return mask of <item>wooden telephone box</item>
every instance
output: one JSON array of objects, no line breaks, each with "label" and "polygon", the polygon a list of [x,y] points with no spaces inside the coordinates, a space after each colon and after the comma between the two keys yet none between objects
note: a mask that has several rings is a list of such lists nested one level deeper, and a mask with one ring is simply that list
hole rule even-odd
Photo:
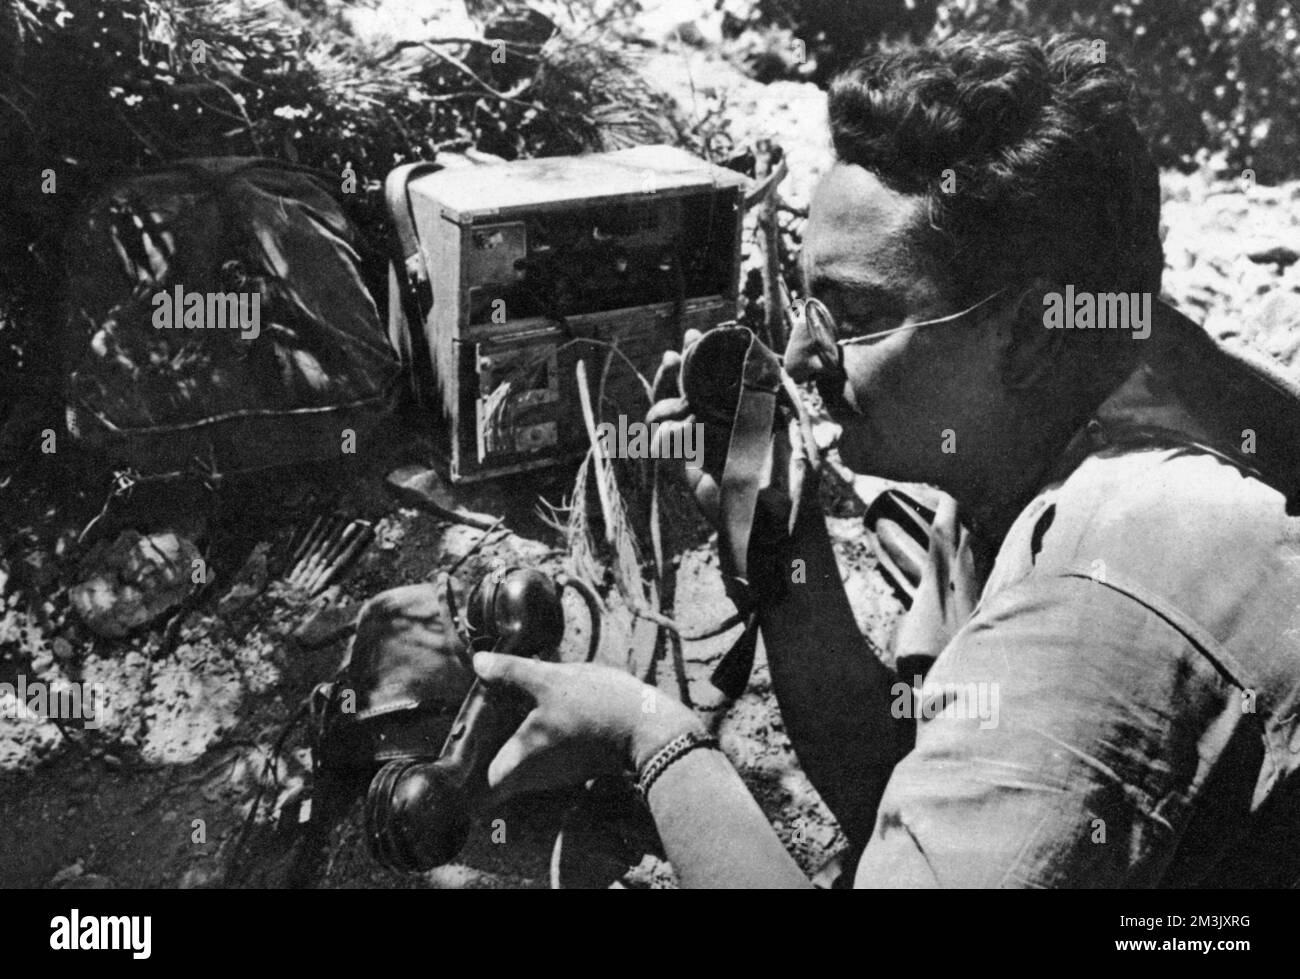
[{"label": "wooden telephone box", "polygon": [[574,367],[584,361],[593,400],[603,388],[599,418],[641,420],[648,407],[647,393],[632,366],[651,382],[664,351],[679,348],[686,329],[706,330],[736,316],[743,200],[748,178],[664,145],[599,154],[448,167],[413,178],[407,185],[410,213],[431,296],[420,323],[406,323],[395,270],[390,288],[390,337],[411,363],[417,397],[442,422],[448,474],[457,482],[533,470],[582,456],[588,445]]}]

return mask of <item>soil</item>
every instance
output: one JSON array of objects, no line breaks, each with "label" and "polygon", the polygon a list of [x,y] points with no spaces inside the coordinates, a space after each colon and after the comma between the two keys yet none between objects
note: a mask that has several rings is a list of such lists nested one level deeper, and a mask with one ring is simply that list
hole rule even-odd
[{"label": "soil", "polygon": [[[305,694],[335,671],[347,649],[346,636],[312,649],[295,635],[349,619],[365,600],[390,587],[429,580],[472,551],[483,532],[396,505],[383,488],[383,475],[400,464],[428,463],[433,451],[409,419],[353,466],[327,467],[208,491],[139,487],[77,540],[103,505],[103,487],[61,461],[43,460],[5,477],[6,525],[27,528],[6,542],[0,583],[0,683],[20,674],[97,682],[109,689],[110,718],[98,732],[0,716],[0,887],[171,887],[262,886],[283,883],[297,806],[310,782],[311,758],[302,730],[293,730],[273,765],[271,750]],[[1300,184],[1259,188],[1212,170],[1192,175],[1164,174],[1168,296],[1219,336],[1246,335],[1292,364],[1300,344],[1300,269],[1294,251],[1300,217]],[[653,647],[654,627],[635,617],[604,581],[609,610],[601,658],[646,677],[667,694],[688,697],[719,734],[724,749],[799,862],[811,875],[844,847],[843,837],[792,756],[761,648],[748,690],[735,702],[723,699],[708,678],[736,632],[684,645],[682,669]],[[823,94],[809,84],[753,82],[713,52],[665,42],[649,54],[647,71],[700,113],[722,112],[738,141],[770,136],[786,148],[792,169],[783,194],[795,211],[806,204],[814,176],[829,166]],[[503,812],[482,815],[460,860],[426,875],[397,875],[377,865],[366,850],[357,806],[336,825],[316,887],[545,887],[554,837],[575,792],[518,800]],[[86,547],[133,527],[143,533],[169,530],[202,544],[213,576],[190,602],[122,640],[95,637],[69,611],[68,595]],[[535,511],[538,497],[557,503],[572,491],[571,469],[465,493],[468,508],[504,516],[504,525],[457,572],[464,581],[498,561],[558,571],[566,566],[566,538]],[[845,584],[863,632],[886,660],[901,609],[861,537],[861,512],[882,483],[844,473],[827,481],[828,517]],[[345,580],[312,601],[282,580],[289,540],[315,514],[333,512],[374,520],[377,538]],[[713,543],[684,500],[670,500],[672,613],[690,631],[711,627],[733,611],[722,592]],[[647,856],[625,886],[672,887],[671,867]],[[574,659],[586,646],[585,619],[575,604],[563,656]]]},{"label": "soil", "polygon": [[[311,757],[304,731],[294,730],[273,766],[267,759],[295,708],[316,683],[330,679],[347,650],[347,636],[311,650],[295,635],[314,618],[348,620],[366,599],[388,587],[430,580],[465,556],[484,532],[392,504],[382,488],[383,475],[409,455],[409,447],[393,444],[358,471],[310,473],[272,487],[242,487],[239,506],[227,500],[207,517],[206,541],[237,527],[272,531],[248,547],[223,589],[224,563],[212,562],[213,588],[201,607],[181,612],[169,646],[168,617],[122,640],[93,639],[71,613],[46,620],[13,604],[7,620],[23,647],[6,661],[6,673],[16,673],[24,655],[35,675],[94,682],[107,689],[108,718],[95,732],[34,720],[0,719],[4,772],[0,774],[0,881],[8,886],[187,887],[284,884],[296,799],[311,783]],[[760,645],[751,685],[739,700],[727,701],[708,679],[740,629],[683,645],[682,672],[654,644],[655,626],[634,616],[610,589],[600,659],[642,675],[671,697],[687,697],[708,722],[801,863],[812,874],[844,843],[837,828],[800,770],[785,737]],[[399,876],[380,867],[365,849],[357,807],[335,827],[329,858],[315,886],[547,887],[550,852],[564,814],[577,792],[559,792],[482,815],[461,860],[425,875]],[[286,543],[316,510],[368,517],[376,523],[377,538],[345,581],[314,601],[283,582]],[[682,495],[669,491],[663,503],[676,532],[666,533],[677,620],[687,635],[708,631],[733,611],[722,591],[714,544]],[[466,506],[506,515],[505,525],[463,563],[456,578],[465,583],[495,564],[534,566],[556,573],[567,566],[564,535],[538,518],[532,493],[495,487],[464,495]],[[900,609],[854,532],[857,517],[830,517],[846,572],[846,584],[877,647],[886,650]],[[175,523],[181,504],[134,498],[118,522]],[[565,607],[571,624],[560,658],[582,659],[588,642],[586,614],[577,600]],[[648,856],[627,885],[672,886],[671,867]],[[573,484],[571,470],[541,477],[541,497],[558,502]],[[861,504],[843,483],[827,498],[833,510],[861,513]],[[302,500],[314,501],[299,519],[279,520]],[[73,652],[60,659],[51,650],[61,639]],[[49,604],[58,608],[64,585]]]}]

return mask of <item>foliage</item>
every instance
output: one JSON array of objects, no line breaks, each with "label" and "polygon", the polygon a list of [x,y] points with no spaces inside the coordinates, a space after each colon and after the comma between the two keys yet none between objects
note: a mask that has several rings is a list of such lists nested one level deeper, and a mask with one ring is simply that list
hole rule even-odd
[{"label": "foliage", "polygon": [[738,3],[728,6],[725,32],[737,38],[742,50],[735,51],[764,82],[780,77],[811,80],[824,84],[863,53],[871,45],[885,39],[909,38],[920,41],[934,22],[937,0],[759,0],[743,11]]},{"label": "foliage", "polygon": [[[958,30],[1022,30],[1041,37],[1062,31],[1105,42],[1107,54],[1133,69],[1140,93],[1139,116],[1161,165],[1188,170],[1216,155],[1237,174],[1249,167],[1261,183],[1300,175],[1300,5],[1284,0],[1209,0],[1194,4],[1181,0],[946,0],[942,2],[854,3],[849,0],[759,0],[748,22],[732,21],[733,34],[746,26],[770,40],[747,59],[766,77],[798,77],[810,73],[820,82],[878,41],[902,37],[944,37]],[[784,36],[782,30],[806,42],[812,65],[799,66],[791,59]]]},{"label": "foliage", "polygon": [[1260,182],[1272,182],[1297,174],[1300,157],[1300,10],[1283,0],[1211,0],[1195,5],[1175,0],[951,0],[940,8],[937,35],[964,28],[991,29],[1016,28],[1038,33],[1064,30],[1106,42],[1106,50],[1135,71],[1142,95],[1141,114],[1146,131],[1151,134],[1159,163],[1189,169],[1208,155],[1221,153],[1232,170],[1253,169]]},{"label": "foliage", "polygon": [[[356,175],[356,193],[343,198],[364,236],[362,252],[371,285],[381,302],[386,225],[380,190],[383,177],[395,164],[473,147],[510,158],[564,153],[673,139],[672,114],[624,58],[605,25],[565,31],[518,0],[478,4],[488,20],[481,38],[373,43],[352,35],[340,2],[284,3],[260,0],[11,0],[0,12],[0,195],[0,377],[23,365],[43,374],[52,368],[53,344],[29,342],[31,331],[50,332],[57,321],[59,241],[67,221],[116,173],[162,161],[209,155],[267,155],[300,162],[336,175],[342,190],[346,168]],[[54,171],[57,192],[42,193],[45,171]]]}]

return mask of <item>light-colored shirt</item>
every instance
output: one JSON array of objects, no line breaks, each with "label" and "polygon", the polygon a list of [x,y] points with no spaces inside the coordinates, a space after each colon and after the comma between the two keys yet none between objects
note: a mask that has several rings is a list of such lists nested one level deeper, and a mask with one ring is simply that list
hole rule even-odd
[{"label": "light-colored shirt", "polygon": [[[937,653],[913,707],[917,717],[916,747],[898,763],[881,801],[876,827],[858,867],[857,886],[1100,887],[1289,886],[1300,880],[1300,519],[1287,515],[1287,498],[1254,469],[1249,432],[1277,430],[1276,417],[1249,424],[1271,401],[1236,399],[1233,417],[1207,414],[1170,375],[1190,365],[1175,333],[1102,405],[1004,538],[983,588],[970,585],[971,562],[956,552],[927,575],[902,637],[909,653]],[[939,515],[935,544],[966,545],[950,511]]]}]

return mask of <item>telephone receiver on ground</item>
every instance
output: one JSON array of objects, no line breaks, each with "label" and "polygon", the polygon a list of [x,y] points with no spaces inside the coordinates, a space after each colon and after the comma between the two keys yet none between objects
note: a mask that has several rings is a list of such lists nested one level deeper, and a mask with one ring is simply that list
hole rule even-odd
[{"label": "telephone receiver on ground", "polygon": [[[394,870],[425,871],[453,860],[468,840],[474,814],[489,796],[487,773],[492,760],[534,707],[528,695],[516,689],[491,686],[476,678],[459,709],[437,759],[389,761],[373,778],[365,803],[366,836],[373,855],[381,863]],[[600,644],[602,604],[590,585],[566,573],[553,577],[536,569],[508,568],[490,572],[471,588],[461,620],[462,634],[469,652],[486,651],[555,661],[566,630],[562,593],[566,587],[577,591],[587,606],[592,621],[587,660],[593,659]]]}]

